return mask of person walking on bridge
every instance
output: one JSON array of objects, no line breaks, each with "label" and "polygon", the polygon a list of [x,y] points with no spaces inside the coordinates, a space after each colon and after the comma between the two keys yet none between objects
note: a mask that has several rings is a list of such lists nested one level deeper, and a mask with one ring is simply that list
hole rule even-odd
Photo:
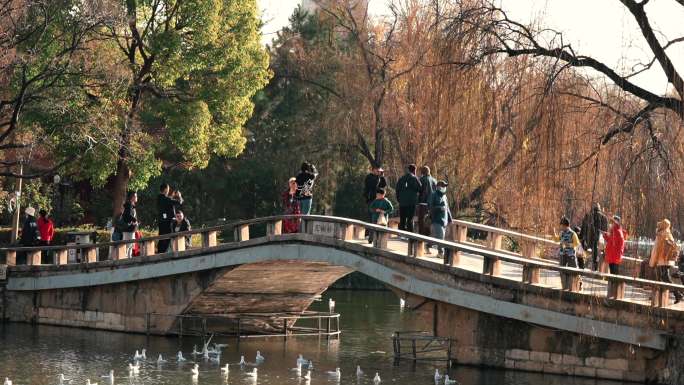
[{"label": "person walking on bridge", "polygon": [[[446,193],[446,189],[448,185],[447,181],[440,180],[436,185],[436,189],[431,195],[428,201],[428,205],[431,219],[431,236],[442,240],[445,238],[446,228],[453,220],[448,203]],[[443,256],[443,248],[438,245],[438,255],[439,257]]]},{"label": "person walking on bridge", "polygon": [[[649,263],[649,267],[656,269],[656,278],[660,281],[673,284],[670,273],[670,264],[676,260],[679,254],[679,248],[671,232],[671,223],[667,218],[657,223],[655,244],[651,252]],[[675,300],[675,304],[679,303],[682,298],[682,293],[678,291],[674,291]]]},{"label": "person walking on bridge", "polygon": [[610,220],[610,226],[609,231],[603,233],[606,242],[605,259],[609,266],[610,274],[617,275],[619,274],[619,266],[621,262],[624,251],[625,240],[627,235],[621,225],[621,217],[615,214]]},{"label": "person walking on bridge", "polygon": [[416,208],[421,187],[421,183],[415,174],[416,172],[416,164],[411,164],[407,166],[407,173],[399,179],[396,185],[396,189],[397,199],[399,203],[399,212],[400,218],[399,229],[411,232],[413,232],[413,218],[415,214]]},{"label": "person walking on bridge", "polygon": [[[137,200],[137,194],[134,190],[127,193],[126,201],[123,206],[123,211],[121,215],[122,229],[122,234],[123,240],[132,240],[136,239],[135,234],[138,228],[138,224],[136,208]],[[126,257],[131,259],[133,250],[134,243],[128,243],[126,246]]]},{"label": "person walking on bridge", "polygon": [[608,231],[608,220],[606,216],[603,212],[599,203],[594,203],[591,211],[584,216],[581,226],[582,244],[584,250],[591,253],[592,270],[598,270],[599,242],[602,233]]},{"label": "person walking on bridge", "polygon": [[[421,169],[421,176],[420,180],[421,185],[417,209],[418,229],[419,234],[429,236],[431,232],[431,223],[430,214],[428,206],[428,202],[436,189],[437,182],[431,175],[430,168],[425,164]],[[430,255],[430,248],[426,243],[426,253]]]}]

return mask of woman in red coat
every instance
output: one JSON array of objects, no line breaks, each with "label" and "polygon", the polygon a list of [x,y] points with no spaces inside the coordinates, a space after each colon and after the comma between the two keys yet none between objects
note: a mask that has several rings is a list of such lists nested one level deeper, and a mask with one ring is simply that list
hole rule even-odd
[{"label": "woman in red coat", "polygon": [[[296,192],[297,184],[295,178],[290,178],[288,182],[289,187],[288,190],[284,191],[282,195],[284,214],[289,215],[297,215],[301,214],[301,211],[299,202],[296,198]],[[297,233],[300,225],[300,219],[287,219],[282,221],[282,233]]]},{"label": "woman in red coat", "polygon": [[627,235],[621,226],[621,219],[618,215],[614,215],[610,220],[611,225],[608,231],[603,233],[606,242],[605,259],[609,266],[610,273],[615,275],[620,274],[618,270],[624,251],[625,240]]}]

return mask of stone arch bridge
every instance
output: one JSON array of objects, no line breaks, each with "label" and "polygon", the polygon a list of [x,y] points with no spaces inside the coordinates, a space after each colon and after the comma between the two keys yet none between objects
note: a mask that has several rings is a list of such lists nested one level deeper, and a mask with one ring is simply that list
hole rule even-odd
[{"label": "stone arch bridge", "polygon": [[[220,226],[138,240],[144,256],[125,259],[126,241],[90,245],[0,249],[7,263],[2,300],[2,318],[7,320],[135,332],[173,333],[175,316],[184,314],[227,315],[254,312],[302,312],[334,281],[354,270],[385,283],[425,317],[426,327],[437,335],[455,338],[457,348],[452,352],[457,363],[630,381],[675,384],[684,384],[684,308],[670,305],[669,291],[682,286],[557,266],[543,251],[554,243],[542,238],[458,220],[450,227],[445,241],[349,219],[323,216],[298,216],[307,231],[294,234],[281,234],[282,221],[293,217],[279,216],[237,222]],[[446,249],[443,260],[424,255],[425,243],[438,244]],[[172,238],[173,252],[155,255],[156,241]],[[67,264],[68,249],[81,248],[83,263]],[[468,238],[469,229],[488,234],[485,243],[476,243]],[[47,249],[55,255],[55,264],[41,265],[40,252]],[[202,238],[201,247],[191,247],[185,244],[186,235]],[[110,249],[110,259],[97,262],[97,249]],[[16,266],[16,253],[26,253],[29,265]],[[377,232],[374,243],[369,246],[362,235],[367,231]],[[504,243],[515,244],[518,251],[505,250]],[[170,316],[158,317],[150,324],[150,313]]]}]

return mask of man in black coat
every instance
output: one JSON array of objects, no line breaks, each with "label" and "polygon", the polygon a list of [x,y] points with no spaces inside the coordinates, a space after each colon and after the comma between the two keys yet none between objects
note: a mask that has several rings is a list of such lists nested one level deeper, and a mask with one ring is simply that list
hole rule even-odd
[{"label": "man in black coat", "polygon": [[400,208],[400,218],[399,229],[411,232],[413,232],[413,220],[418,202],[419,194],[421,190],[421,183],[415,174],[416,172],[416,164],[411,164],[407,166],[407,173],[398,180],[396,187],[396,193]]},{"label": "man in black coat", "polygon": [[[37,223],[35,217],[35,208],[31,207],[27,207],[25,211],[26,217],[23,223],[20,239],[20,245],[23,247],[28,247],[37,246],[40,239]],[[17,255],[17,264],[27,264],[27,255],[25,251]]]},{"label": "man in black coat", "polygon": [[[166,183],[163,183],[160,187],[160,193],[158,196],[157,208],[158,206],[158,231],[159,235],[169,234],[172,233],[172,223],[175,217],[176,208],[183,204],[183,200],[181,194],[178,190],[176,193],[176,200],[168,196],[171,187]],[[170,239],[165,239],[158,242],[158,253],[164,253],[168,251]]]},{"label": "man in black coat", "polygon": [[371,171],[366,177],[364,183],[364,197],[367,206],[376,199],[376,193],[378,189],[385,189],[387,186],[387,182],[384,176],[384,172],[383,168],[378,166],[374,166]]},{"label": "man in black coat", "polygon": [[602,211],[599,203],[595,203],[593,206],[591,211],[584,216],[581,227],[582,241],[582,246],[587,252],[591,249],[592,259],[592,270],[596,271],[598,268],[598,247],[599,239],[602,233],[608,231],[608,220],[606,216]]}]

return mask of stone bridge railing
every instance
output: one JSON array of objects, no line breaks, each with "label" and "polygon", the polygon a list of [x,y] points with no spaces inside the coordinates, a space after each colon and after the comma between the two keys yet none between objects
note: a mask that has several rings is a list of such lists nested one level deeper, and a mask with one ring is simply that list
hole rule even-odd
[{"label": "stone bridge railing", "polygon": [[[446,241],[347,218],[314,215],[310,216],[276,216],[245,220],[183,232],[132,240],[80,245],[65,245],[42,247],[16,247],[0,248],[0,255],[4,254],[7,265],[15,266],[17,253],[27,253],[27,265],[41,265],[41,251],[50,251],[54,256],[54,265],[66,265],[69,250],[80,249],[83,264],[97,264],[97,248],[112,248],[108,259],[115,260],[126,259],[126,246],[131,243],[139,243],[142,257],[156,254],[156,244],[161,240],[170,239],[173,253],[184,252],[191,245],[186,245],[186,236],[201,236],[201,248],[212,248],[225,239],[225,243],[247,241],[253,233],[262,236],[277,236],[281,234],[283,220],[300,219],[306,232],[349,241],[363,238],[366,231],[376,232],[373,247],[386,250],[391,235],[407,239],[405,255],[422,258],[426,243],[442,246],[445,250],[443,264],[458,267],[463,253],[483,257],[483,275],[500,276],[502,261],[522,267],[522,284],[539,284],[542,271],[555,271],[561,275],[562,286],[557,289],[580,293],[580,277],[603,280],[608,282],[605,292],[598,295],[619,300],[624,299],[625,289],[629,286],[652,289],[652,307],[668,307],[669,290],[684,290],[684,286],[618,275],[609,274],[559,266],[552,261],[542,259],[537,256],[538,247],[554,246],[555,242],[546,239],[464,221],[457,221],[450,226]],[[485,246],[468,242],[466,237],[468,228],[487,232],[488,236]],[[503,236],[515,239],[521,247],[519,253],[501,249]],[[11,267],[7,273],[11,278],[12,271]]]}]

